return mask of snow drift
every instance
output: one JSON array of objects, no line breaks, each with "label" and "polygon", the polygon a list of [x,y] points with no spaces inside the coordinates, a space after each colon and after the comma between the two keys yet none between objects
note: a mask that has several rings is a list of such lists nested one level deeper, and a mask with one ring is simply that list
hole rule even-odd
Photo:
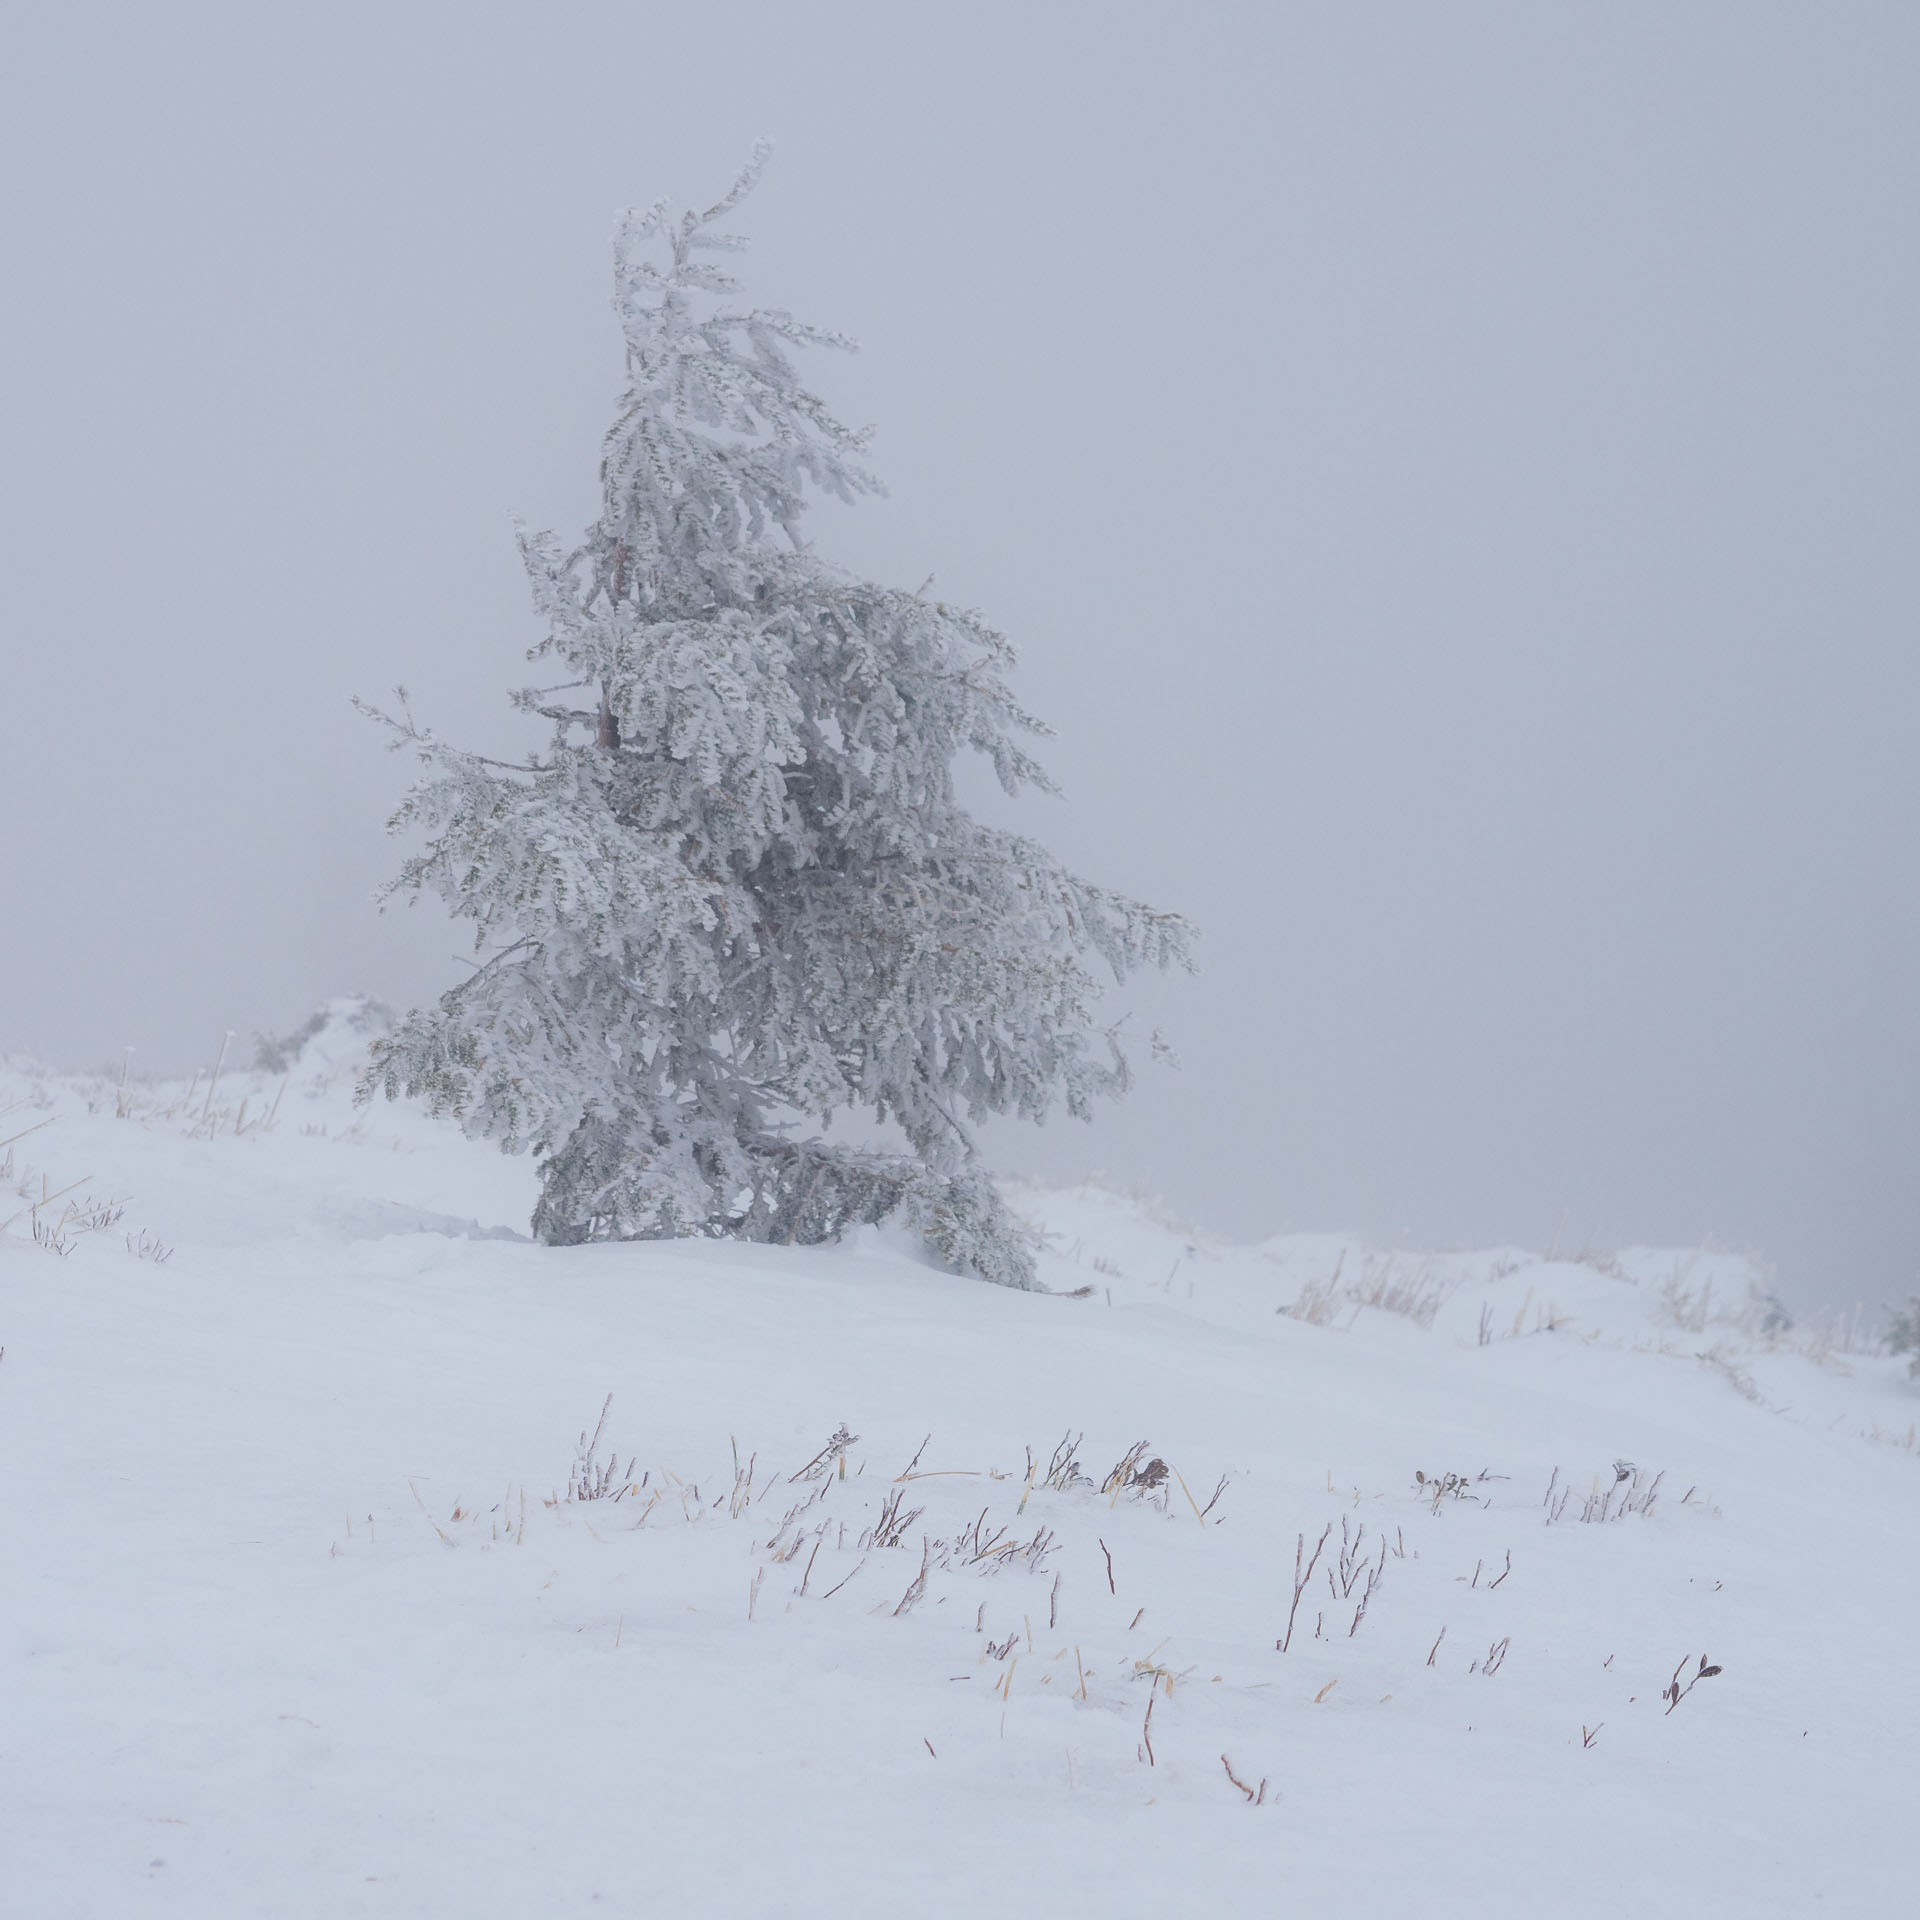
[{"label": "snow drift", "polygon": [[946,1915],[1013,1907],[1092,1915],[1304,1912],[1607,1916],[1905,1912],[1906,1757],[1920,1694],[1908,1633],[1919,1551],[1916,1390],[1897,1360],[1791,1327],[1744,1261],[1655,1250],[1550,1261],[1516,1250],[1423,1257],[1330,1235],[1230,1249],[1105,1189],[1007,1191],[1048,1236],[1033,1294],[937,1272],[869,1230],[827,1249],[686,1242],[543,1248],[525,1242],[532,1171],[404,1108],[354,1109],[352,1004],[256,1069],[178,1086],[0,1071],[0,1420],[9,1525],[0,1600],[7,1711],[0,1733],[10,1907],[25,1915]]}]

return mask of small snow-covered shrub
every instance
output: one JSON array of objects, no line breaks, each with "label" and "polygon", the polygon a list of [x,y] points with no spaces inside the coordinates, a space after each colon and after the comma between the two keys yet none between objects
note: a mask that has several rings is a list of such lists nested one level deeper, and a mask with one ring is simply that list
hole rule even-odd
[{"label": "small snow-covered shrub", "polygon": [[1860,1303],[1828,1310],[1783,1336],[1784,1343],[1818,1365],[1846,1372],[1841,1356],[1866,1356],[1884,1351],[1885,1337],[1874,1322],[1872,1311]]}]

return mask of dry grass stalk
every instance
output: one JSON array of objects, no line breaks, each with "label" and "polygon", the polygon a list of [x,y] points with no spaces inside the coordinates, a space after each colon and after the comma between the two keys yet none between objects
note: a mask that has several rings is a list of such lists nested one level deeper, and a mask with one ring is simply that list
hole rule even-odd
[{"label": "dry grass stalk", "polygon": [[0,1149],[7,1149],[7,1160],[0,1164],[0,1176],[11,1177],[13,1172],[11,1150],[16,1143],[53,1124],[56,1115],[0,1139]]},{"label": "dry grass stalk", "polygon": [[[443,1543],[451,1547],[455,1544],[433,1519],[417,1489],[410,1479],[407,1483],[411,1493],[424,1516],[428,1519],[430,1526]],[[371,1529],[371,1515],[369,1521]]]},{"label": "dry grass stalk", "polygon": [[893,1617],[898,1618],[911,1611],[925,1593],[931,1557],[931,1542],[923,1536],[923,1553],[919,1570],[893,1611]]},{"label": "dry grass stalk", "polygon": [[1300,1600],[1312,1578],[1318,1561],[1333,1527],[1328,1523],[1314,1549],[1311,1558],[1306,1559],[1302,1570],[1303,1557],[1305,1553],[1303,1533],[1297,1536],[1295,1582],[1286,1628],[1282,1637],[1275,1642],[1276,1650],[1284,1652],[1289,1650]]},{"label": "dry grass stalk", "polygon": [[729,1499],[729,1517],[737,1520],[751,1500],[757,1452],[752,1454],[744,1470],[738,1460],[737,1443],[730,1434],[734,1477]]},{"label": "dry grass stalk", "polygon": [[[790,1560],[797,1556],[808,1536],[798,1523],[826,1495],[826,1484],[821,1484],[810,1494],[790,1507],[778,1523],[774,1534],[764,1543],[776,1563]],[[823,1534],[828,1523],[823,1523],[815,1529],[815,1538]],[[793,1536],[790,1541],[787,1537],[791,1530]]]},{"label": "dry grass stalk", "polygon": [[1742,1397],[1757,1405],[1767,1404],[1749,1373],[1737,1363],[1729,1347],[1723,1342],[1718,1342],[1695,1356],[1702,1365],[1717,1370]]},{"label": "dry grass stalk", "polygon": [[222,1042],[210,1080],[198,1125],[210,1126],[214,1097],[233,1034],[233,1030],[225,1030]]},{"label": "dry grass stalk", "polygon": [[867,1562],[864,1555],[852,1571],[822,1596],[823,1601],[832,1597],[854,1578]]}]

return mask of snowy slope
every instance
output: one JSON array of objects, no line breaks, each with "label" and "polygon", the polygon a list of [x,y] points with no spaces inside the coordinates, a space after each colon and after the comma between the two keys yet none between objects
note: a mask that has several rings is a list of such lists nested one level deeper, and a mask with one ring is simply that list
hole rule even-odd
[{"label": "snowy slope", "polygon": [[[9,1915],[941,1915],[1036,1908],[1058,1914],[1901,1915],[1912,1907],[1900,1861],[1920,1679],[1910,1640],[1920,1552],[1919,1396],[1900,1363],[1774,1328],[1739,1260],[1650,1252],[1555,1264],[1515,1251],[1422,1259],[1327,1236],[1229,1250],[1100,1188],[1014,1196],[1050,1233],[1043,1297],[946,1276],[878,1234],[820,1251],[687,1242],[550,1251],[522,1242],[531,1171],[400,1108],[353,1111],[345,1077],[355,1042],[336,1019],[288,1072],[163,1089],[0,1071],[0,1160],[0,1439],[7,1521],[0,1571],[0,1788]],[[1104,1484],[1136,1440],[1144,1484]],[[806,1467],[845,1423],[844,1469]],[[612,1394],[599,1447],[582,1468],[578,1441]],[[577,1471],[606,1483],[603,1499],[568,1499]],[[1662,1689],[1717,1664],[1669,1711]],[[1295,1608],[1294,1574],[1331,1531]]]}]

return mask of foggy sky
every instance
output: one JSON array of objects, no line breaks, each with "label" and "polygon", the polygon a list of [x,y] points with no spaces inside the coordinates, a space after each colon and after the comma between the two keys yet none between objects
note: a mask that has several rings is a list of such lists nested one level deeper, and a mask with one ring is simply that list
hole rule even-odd
[{"label": "foggy sky", "polygon": [[810,372],[844,417],[874,420],[888,500],[815,512],[820,549],[871,575],[981,607],[1023,650],[1016,692],[1058,729],[1045,755],[1069,797],[1023,802],[1016,818],[1091,876],[1189,914],[1205,931],[1200,978],[1117,995],[1183,1055],[1092,1128],[997,1129],[995,1161],[1060,1175],[1100,1166],[1226,1233],[1351,1226],[1412,1243],[1718,1241],[1762,1251],[1801,1299],[1904,1293],[1920,1260],[1918,449],[1920,14],[1906,5],[1220,6],[232,6],[11,8],[0,31],[0,824],[0,1044],[64,1064],[186,1065],[354,987],[411,1002],[457,979],[464,937],[426,910],[375,915],[368,897],[400,855],[381,827],[411,771],[347,705],[406,682],[418,713],[461,742],[519,753],[534,739],[505,707],[535,628],[507,518],[574,533],[596,511],[595,456],[619,372],[607,240],[621,205],[711,199],[764,131],[779,150],[742,218],[750,292],[864,342]]}]

